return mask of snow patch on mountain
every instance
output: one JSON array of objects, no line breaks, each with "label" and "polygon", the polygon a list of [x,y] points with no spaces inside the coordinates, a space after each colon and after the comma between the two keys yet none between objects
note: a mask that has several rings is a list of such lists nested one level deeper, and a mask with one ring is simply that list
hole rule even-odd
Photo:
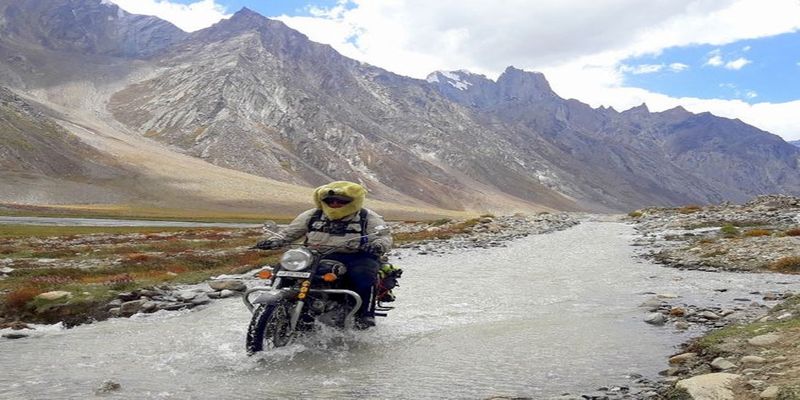
[{"label": "snow patch on mountain", "polygon": [[460,70],[458,71],[437,71],[427,76],[426,81],[433,83],[441,83],[440,78],[444,78],[446,83],[460,90],[466,90],[473,84],[465,79],[473,74],[468,71]]}]

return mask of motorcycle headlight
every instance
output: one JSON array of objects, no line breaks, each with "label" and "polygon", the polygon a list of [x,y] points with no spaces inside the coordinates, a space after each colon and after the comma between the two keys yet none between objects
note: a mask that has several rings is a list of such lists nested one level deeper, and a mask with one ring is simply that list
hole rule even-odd
[{"label": "motorcycle headlight", "polygon": [[281,267],[290,271],[300,271],[306,268],[311,264],[313,257],[311,253],[307,250],[302,248],[287,250],[283,255],[280,262]]}]

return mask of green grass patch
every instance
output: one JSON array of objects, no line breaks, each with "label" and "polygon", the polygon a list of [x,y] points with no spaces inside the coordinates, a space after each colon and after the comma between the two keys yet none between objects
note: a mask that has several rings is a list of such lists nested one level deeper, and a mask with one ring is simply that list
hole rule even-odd
[{"label": "green grass patch", "polygon": [[731,224],[726,224],[720,228],[720,233],[724,235],[726,237],[735,237],[739,235],[739,229],[735,226]]},{"label": "green grass patch", "polygon": [[701,338],[695,343],[700,349],[718,352],[716,346],[721,343],[730,338],[739,338],[748,339],[756,336],[787,329],[800,328],[800,318],[795,318],[779,321],[758,322],[742,325],[733,325],[710,332]]}]

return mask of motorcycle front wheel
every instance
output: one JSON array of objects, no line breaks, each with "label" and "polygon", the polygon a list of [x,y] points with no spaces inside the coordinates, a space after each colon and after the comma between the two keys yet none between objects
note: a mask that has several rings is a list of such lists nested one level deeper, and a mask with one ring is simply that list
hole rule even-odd
[{"label": "motorcycle front wheel", "polygon": [[290,342],[294,333],[291,329],[290,316],[290,305],[286,302],[280,302],[275,304],[261,305],[256,308],[250,323],[246,340],[246,348],[249,355],[262,351],[284,346]]}]

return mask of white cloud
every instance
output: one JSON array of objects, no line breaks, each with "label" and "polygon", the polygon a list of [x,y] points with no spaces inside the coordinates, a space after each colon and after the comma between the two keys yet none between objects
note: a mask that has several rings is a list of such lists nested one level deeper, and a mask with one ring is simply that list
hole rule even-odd
[{"label": "white cloud", "polygon": [[225,7],[215,2],[215,0],[200,0],[187,4],[183,4],[166,0],[106,0],[116,4],[121,8],[130,13],[155,16],[168,21],[185,31],[190,32],[198,30],[209,26],[224,18],[230,17]]},{"label": "white cloud", "polygon": [[746,65],[751,63],[751,61],[745,58],[741,57],[737,59],[726,63],[725,62],[725,67],[726,69],[735,70],[739,70],[745,66]]},{"label": "white cloud", "polygon": [[633,66],[623,65],[619,68],[622,72],[626,72],[634,74],[646,74],[658,72],[664,69],[664,64],[640,64],[642,65]]},{"label": "white cloud", "polygon": [[670,64],[669,65],[669,69],[674,72],[681,72],[686,70],[689,69],[689,65],[682,63],[672,63]]},{"label": "white cloud", "polygon": [[724,65],[724,63],[721,56],[719,55],[714,55],[708,59],[705,64],[706,65],[717,67]]},{"label": "white cloud", "polygon": [[[763,116],[776,114],[764,110],[785,108],[779,105],[764,103],[760,106],[726,100],[675,99],[624,86],[623,74],[627,72],[684,71],[689,65],[677,62],[666,66],[625,66],[620,61],[636,55],[657,54],[668,47],[707,44],[720,46],[740,40],[765,37],[800,30],[800,2],[793,0],[773,0],[767,3],[760,0],[682,0],[659,2],[644,2],[636,0],[619,0],[587,3],[579,0],[538,0],[534,7],[529,0],[504,0],[502,8],[481,0],[400,0],[386,1],[352,0],[346,9],[339,9],[333,17],[279,17],[288,25],[304,32],[314,40],[330,44],[348,56],[408,76],[423,78],[431,71],[466,69],[495,78],[507,65],[544,72],[558,94],[588,102],[596,106],[605,105],[617,108],[639,104],[643,101],[677,105],[682,101],[690,102],[694,111],[711,111],[721,115],[743,119],[786,135],[800,136],[800,103],[786,103],[794,111],[781,114],[782,124]],[[744,58],[729,61],[718,51],[708,55],[707,65],[735,69],[744,67],[751,61]]]},{"label": "white cloud", "polygon": [[749,90],[745,92],[745,97],[752,99],[758,97],[758,93],[757,92],[752,90]]}]

